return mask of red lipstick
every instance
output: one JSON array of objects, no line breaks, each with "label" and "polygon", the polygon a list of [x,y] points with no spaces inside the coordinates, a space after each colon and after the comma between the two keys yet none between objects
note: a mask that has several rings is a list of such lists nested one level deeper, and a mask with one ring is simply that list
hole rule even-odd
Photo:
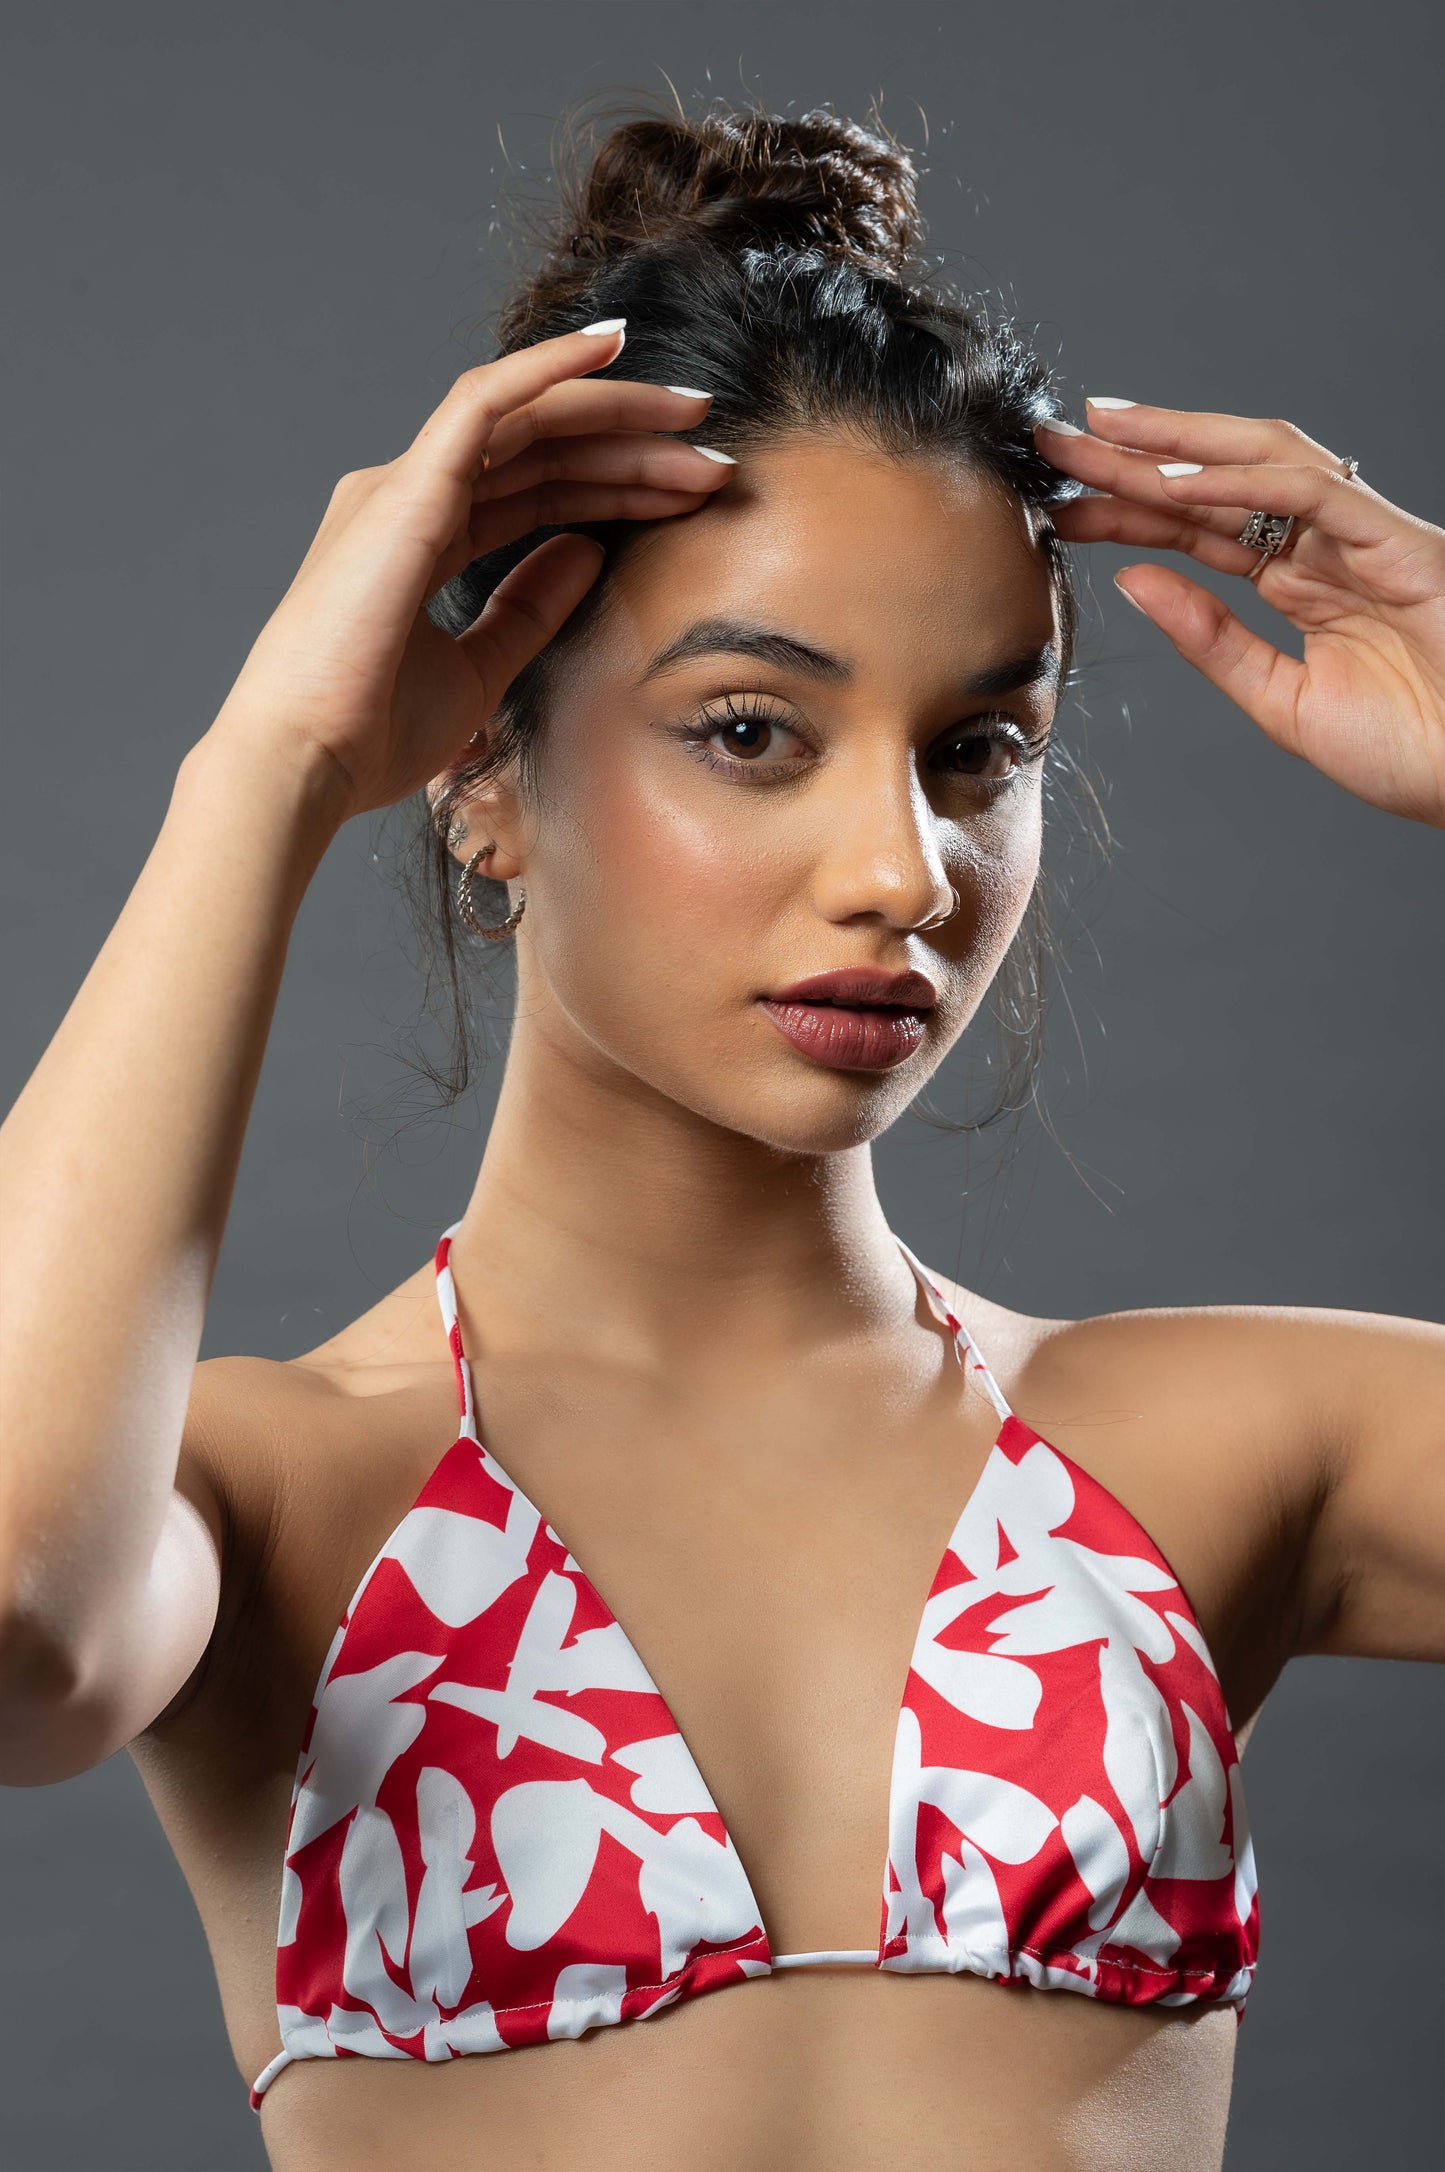
[{"label": "red lipstick", "polygon": [[925,1036],[927,1015],[936,1002],[936,991],[926,975],[918,972],[891,973],[873,967],[841,968],[807,977],[759,1001],[778,1029],[803,1054],[826,1067],[875,1071],[894,1068],[916,1052]]}]

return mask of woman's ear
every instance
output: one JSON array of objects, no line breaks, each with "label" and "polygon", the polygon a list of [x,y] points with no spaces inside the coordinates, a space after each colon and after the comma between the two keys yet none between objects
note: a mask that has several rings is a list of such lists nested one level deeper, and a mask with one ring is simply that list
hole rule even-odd
[{"label": "woman's ear", "polygon": [[[502,781],[491,779],[453,797],[447,809],[445,838],[449,851],[459,867],[464,866],[476,852],[490,842],[496,847],[477,871],[489,878],[509,883],[522,874],[520,809],[514,789]],[[445,774],[426,788],[435,822],[439,814],[439,802],[445,797],[450,780]]]},{"label": "woman's ear", "polygon": [[426,798],[432,819],[459,868],[490,842],[496,847],[477,870],[496,882],[512,882],[522,871],[522,860],[516,853],[523,835],[511,766],[503,773],[465,784],[465,775],[487,758],[500,728],[500,718],[494,711],[444,770],[426,786]]}]

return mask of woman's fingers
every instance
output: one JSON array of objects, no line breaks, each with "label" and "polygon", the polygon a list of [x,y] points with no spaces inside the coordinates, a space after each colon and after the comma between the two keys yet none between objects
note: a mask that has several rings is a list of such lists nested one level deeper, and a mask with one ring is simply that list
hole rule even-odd
[{"label": "woman's fingers", "polygon": [[556,385],[499,421],[488,445],[490,469],[496,469],[541,439],[626,432],[678,432],[696,426],[709,410],[711,395],[627,380],[592,380],[580,378]]},{"label": "woman's fingers", "polygon": [[398,461],[398,467],[418,467],[469,486],[480,472],[498,426],[506,416],[526,407],[557,384],[586,375],[613,362],[624,344],[623,320],[611,320],[596,328],[548,339],[462,373]]},{"label": "woman's fingers", "polygon": [[1150,508],[1170,504],[1218,536],[1235,537],[1250,510],[1291,514],[1341,541],[1364,544],[1384,540],[1400,522],[1399,510],[1347,473],[1341,460],[1288,422],[1130,405],[1121,408],[1089,403],[1090,426],[1103,437],[1055,423],[1036,426],[1039,447],[1051,464],[1111,496]]},{"label": "woman's fingers", "polygon": [[646,484],[567,482],[548,483],[493,501],[485,501],[476,508],[469,532],[469,555],[475,558],[544,526],[584,525],[621,520],[644,522],[664,519],[699,509],[707,500],[707,493],[650,487]]},{"label": "woman's fingers", "polygon": [[1086,398],[1087,421],[1096,439],[1163,458],[1175,457],[1212,463],[1256,464],[1277,460],[1291,465],[1306,460],[1343,470],[1343,462],[1292,424],[1282,420],[1243,417],[1206,411],[1176,410],[1147,404]]},{"label": "woman's fingers", "polygon": [[582,536],[559,536],[548,540],[526,556],[496,587],[478,618],[456,641],[477,670],[487,710],[493,708],[512,679],[550,640],[596,580],[606,556],[598,544]]},{"label": "woman's fingers", "polygon": [[[597,340],[587,334],[566,335],[463,374],[452,391],[458,398],[460,440],[471,463],[466,472],[474,481],[483,468],[491,475],[541,440],[620,433],[674,434],[698,425],[713,399],[708,393],[629,380],[588,381],[583,374],[615,358],[623,343],[620,333],[601,340],[607,352],[596,358]],[[549,348],[572,346],[574,355],[568,375],[560,374],[568,358],[558,357],[540,374],[534,364],[525,379],[509,367]],[[439,424],[453,396],[449,395],[431,421]],[[431,427],[429,423],[411,450],[421,449]],[[438,431],[430,440],[434,447],[442,442]],[[583,350],[579,364],[574,354],[579,342]]]},{"label": "woman's fingers", "polygon": [[1307,675],[1306,664],[1285,654],[1243,625],[1217,596],[1170,568],[1149,564],[1130,567],[1116,577],[1116,585],[1166,634],[1179,652],[1286,751],[1300,753],[1296,714]]},{"label": "woman's fingers", "polygon": [[1213,465],[1184,462],[1162,464],[1160,480],[1170,501],[1201,513],[1220,505],[1243,506],[1281,515],[1291,515],[1341,542],[1364,545],[1384,540],[1401,525],[1399,513],[1382,498],[1336,471],[1315,464]]},{"label": "woman's fingers", "polygon": [[604,436],[569,436],[536,442],[501,466],[490,466],[477,490],[478,507],[548,483],[626,483],[706,495],[722,486],[734,471],[735,463],[682,442],[647,431]]},{"label": "woman's fingers", "polygon": [[1052,509],[1051,520],[1061,539],[1073,542],[1113,541],[1127,547],[1178,551],[1215,570],[1230,574],[1248,573],[1258,561],[1259,550],[1240,545],[1236,539],[1243,515],[1232,530],[1210,527],[1186,510],[1140,505],[1123,498],[1101,495],[1079,499]]},{"label": "woman's fingers", "polygon": [[[621,518],[652,519],[691,509],[727,479],[734,463],[698,452],[661,433],[691,428],[707,412],[710,394],[625,381],[585,384],[585,375],[615,359],[623,343],[622,319],[597,328],[548,340],[462,374],[409,448],[386,472],[387,495],[419,538],[432,541],[435,562],[450,564],[464,544],[474,557],[541,524]],[[639,452],[589,450],[577,461],[572,450],[579,439],[636,439]],[[581,467],[580,481],[617,486],[610,496],[568,496],[568,477]],[[455,492],[462,487],[473,504],[458,524]],[[507,514],[488,512],[508,496],[516,502]],[[511,471],[535,453],[519,474]]]},{"label": "woman's fingers", "polygon": [[[1113,445],[1070,427],[1067,432],[1054,425],[1035,426],[1039,449],[1050,463],[1095,489],[1144,506],[1167,507],[1174,503],[1159,472],[1160,462],[1152,455]],[[1222,536],[1231,531],[1230,509],[1199,505],[1193,517]],[[1236,534],[1243,521],[1247,507],[1233,509],[1232,529]]]}]

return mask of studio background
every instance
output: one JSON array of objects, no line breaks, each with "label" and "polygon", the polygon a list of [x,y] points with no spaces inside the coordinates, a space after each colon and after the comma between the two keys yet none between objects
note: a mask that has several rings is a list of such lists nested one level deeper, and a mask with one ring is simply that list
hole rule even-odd
[{"label": "studio background", "polygon": [[[1413,512],[1445,519],[1437,143],[1441,19],[1423,4],[1073,5],[702,6],[641,4],[108,6],[9,8],[1,157],[6,215],[5,843],[7,1107],[65,1011],[154,841],[179,759],[209,723],[302,556],[340,473],[394,457],[485,339],[504,261],[487,236],[497,189],[541,185],[553,122],[578,94],[636,87],[868,109],[924,155],[930,250],[1039,338],[1077,418],[1085,391],[1296,420]],[[1123,552],[1088,548],[1080,683],[1064,731],[1100,782],[1117,845],[1106,865],[1069,836],[1066,790],[1049,848],[1074,887],[1044,1082],[1050,1117],[969,1144],[907,1117],[877,1150],[884,1206],[926,1260],[1018,1308],[1067,1317],[1137,1305],[1272,1301],[1441,1316],[1442,838],[1368,808],[1274,748],[1111,589]],[[1422,1666],[1310,1660],[1287,1669],[1244,1759],[1262,1879],[1263,1965],[1241,2036],[1228,2172],[1419,2161],[1438,2101],[1445,1683]],[[0,1793],[0,2162],[19,2172],[231,2172],[264,2165],[260,2134],[227,2047],[198,1919],[125,1754],[70,1784]],[[421,1263],[468,1198],[500,1065],[452,1120],[387,1132],[419,1107],[392,1052],[420,990],[391,866],[397,823],[377,816],[342,831],[300,913],[201,1351],[288,1357],[335,1331]],[[1207,574],[1248,621],[1299,644],[1244,583]],[[977,1105],[964,1049],[932,1091],[945,1112]],[[95,1297],[76,1226],[72,1298],[77,1336]],[[216,915],[248,909],[214,837]]]}]

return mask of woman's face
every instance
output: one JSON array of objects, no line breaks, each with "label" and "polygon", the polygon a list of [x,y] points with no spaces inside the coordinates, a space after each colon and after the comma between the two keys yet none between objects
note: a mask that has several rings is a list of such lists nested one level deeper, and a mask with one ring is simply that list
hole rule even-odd
[{"label": "woman's face", "polygon": [[[1058,700],[1059,635],[1050,584],[1024,509],[997,487],[942,461],[897,462],[844,437],[811,435],[747,456],[727,488],[696,515],[659,524],[620,562],[596,625],[559,664],[550,695],[535,802],[504,800],[486,826],[526,884],[527,909],[519,931],[519,1027],[615,1087],[658,1094],[715,1124],[789,1151],[832,1152],[876,1136],[912,1101],[974,1015],[1019,924],[1038,870],[1041,750]],[[925,977],[890,991],[887,1008],[835,987],[847,1008],[777,1002],[796,982],[842,969]]]}]

